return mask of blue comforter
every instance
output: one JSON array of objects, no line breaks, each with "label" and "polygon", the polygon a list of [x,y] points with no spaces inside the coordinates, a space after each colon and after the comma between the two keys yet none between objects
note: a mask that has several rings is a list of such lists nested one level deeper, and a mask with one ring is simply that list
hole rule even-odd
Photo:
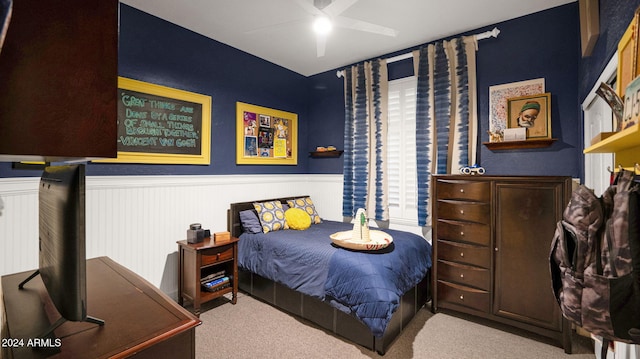
[{"label": "blue comforter", "polygon": [[319,224],[315,224],[305,231],[287,230],[256,234],[243,233],[240,237],[239,246],[239,267],[247,270],[301,292],[328,302],[333,306],[347,313],[352,313],[371,329],[372,333],[378,337],[382,336],[393,314],[398,307],[403,294],[422,280],[431,266],[431,246],[425,239],[415,234],[392,230],[383,230],[393,237],[393,243],[383,250],[366,252],[353,251],[333,245],[329,237],[332,233],[353,229],[351,224],[326,220]]}]

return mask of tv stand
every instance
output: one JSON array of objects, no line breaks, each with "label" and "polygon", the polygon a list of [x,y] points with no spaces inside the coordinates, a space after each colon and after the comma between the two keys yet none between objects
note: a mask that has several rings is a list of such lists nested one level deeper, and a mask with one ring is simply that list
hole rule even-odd
[{"label": "tv stand", "polygon": [[[48,328],[46,332],[38,337],[43,339],[49,337],[55,330],[57,328],[61,325],[67,321],[67,318],[61,317],[54,323]],[[24,285],[31,280],[40,274],[40,270],[35,270],[31,275],[21,282],[18,286],[20,290],[24,289]],[[87,316],[82,321],[99,325],[100,326],[104,325],[104,321],[100,319],[89,316]]]},{"label": "tv stand", "polygon": [[[40,278],[35,275],[28,286],[18,289],[28,272],[2,276],[2,300],[5,307],[1,332],[3,337],[24,341],[23,347],[3,348],[0,357],[13,358],[47,358],[57,349],[57,358],[107,358],[116,357],[159,358],[163,357],[180,358],[195,358],[195,328],[202,322],[158,289],[137,275],[107,257],[100,257],[87,260],[87,310],[103,319],[106,325],[96,326],[93,317],[87,317],[87,321],[59,321],[60,315],[54,307]],[[38,343],[34,339],[49,327],[58,339],[52,340],[40,339],[39,343],[50,344],[56,348],[27,347],[29,341]]]},{"label": "tv stand", "polygon": [[[54,323],[49,327],[45,333],[37,337],[40,338],[45,339],[51,336],[57,328],[63,324],[68,321],[68,320],[63,317],[61,317]],[[100,326],[104,325],[104,321],[100,319],[94,318],[90,316],[86,316],[86,318],[80,322],[84,322],[96,324]]]},{"label": "tv stand", "polygon": [[40,272],[39,270],[35,270],[31,275],[21,282],[18,286],[18,288],[22,290],[25,284],[35,277],[40,274]]}]

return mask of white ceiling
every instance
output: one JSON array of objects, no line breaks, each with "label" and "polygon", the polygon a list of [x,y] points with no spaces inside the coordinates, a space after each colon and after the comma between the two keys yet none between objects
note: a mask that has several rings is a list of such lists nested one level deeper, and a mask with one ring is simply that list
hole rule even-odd
[{"label": "white ceiling", "polygon": [[314,0],[121,0],[121,2],[148,13],[306,76],[312,75],[378,56],[391,53],[468,31],[572,2],[577,0],[360,0],[342,12],[343,16],[392,28],[398,31],[397,37],[391,37],[335,27],[326,40],[326,48],[324,57],[317,57],[315,37],[311,29],[312,16],[297,1],[306,1],[311,5]]}]

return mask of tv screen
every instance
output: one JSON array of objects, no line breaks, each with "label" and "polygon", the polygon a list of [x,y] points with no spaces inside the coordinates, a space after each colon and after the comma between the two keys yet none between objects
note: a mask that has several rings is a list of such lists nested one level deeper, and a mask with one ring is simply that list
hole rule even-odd
[{"label": "tv screen", "polygon": [[74,321],[82,321],[86,319],[86,261],[85,238],[85,165],[80,165],[46,166],[41,178],[39,188],[39,272],[51,299],[59,313],[64,319]]}]

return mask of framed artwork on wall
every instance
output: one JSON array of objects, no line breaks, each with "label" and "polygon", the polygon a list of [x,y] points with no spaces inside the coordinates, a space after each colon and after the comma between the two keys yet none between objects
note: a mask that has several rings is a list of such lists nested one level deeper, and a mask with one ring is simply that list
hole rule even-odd
[{"label": "framed artwork on wall", "polygon": [[550,93],[545,93],[536,95],[522,96],[508,99],[508,128],[526,128],[526,139],[551,139],[551,97]]},{"label": "framed artwork on wall", "polygon": [[112,163],[182,164],[210,165],[211,109],[211,97],[196,93],[122,77],[118,77],[117,159],[101,159],[93,162]]},{"label": "framed artwork on wall", "polygon": [[489,88],[489,129],[490,133],[501,133],[507,126],[507,109],[508,104],[507,99],[516,97],[540,94],[545,93],[545,82],[544,78],[540,78],[529,80],[491,86]]},{"label": "framed artwork on wall", "polygon": [[240,102],[236,103],[236,164],[274,165],[297,165],[298,139],[297,140],[298,114]]}]

